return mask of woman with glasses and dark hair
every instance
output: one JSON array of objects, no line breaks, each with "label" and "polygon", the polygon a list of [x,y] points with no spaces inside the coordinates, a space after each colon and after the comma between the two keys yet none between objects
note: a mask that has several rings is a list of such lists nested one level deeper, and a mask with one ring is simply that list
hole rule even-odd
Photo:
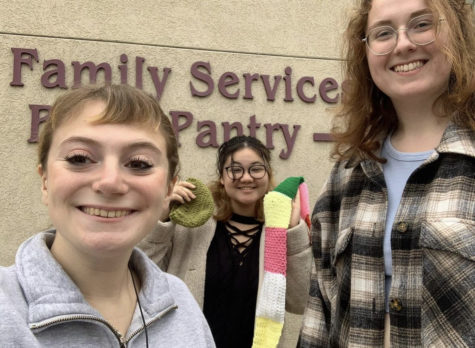
[{"label": "woman with glasses and dark hair", "polygon": [[475,34],[471,4],[464,0],[359,0],[349,20],[345,38],[344,76],[346,80],[344,101],[334,127],[335,148],[333,153],[337,161],[313,211],[311,232],[314,261],[310,293],[300,338],[300,347],[475,347],[475,295],[475,98],[473,85],[475,68]]},{"label": "woman with glasses and dark hair", "polygon": [[[204,225],[194,228],[188,228],[167,220],[168,216],[164,216],[156,231],[148,236],[141,244],[142,249],[162,268],[184,280],[202,308],[211,328],[217,347],[228,348],[236,347],[241,348],[251,347],[253,342],[257,294],[261,289],[264,266],[264,223],[263,198],[274,186],[270,152],[258,139],[248,136],[237,136],[227,141],[220,146],[217,157],[217,179],[209,185],[215,205],[214,215]],[[286,311],[302,315],[308,294],[311,254],[308,236],[308,228],[304,221],[300,220],[300,205],[298,197],[292,202],[292,210],[289,227],[287,231],[287,266]],[[180,181],[175,186],[171,201],[183,203],[196,199],[193,190],[196,186],[186,181]],[[289,333],[284,323],[284,333],[280,341],[290,344]]]}]

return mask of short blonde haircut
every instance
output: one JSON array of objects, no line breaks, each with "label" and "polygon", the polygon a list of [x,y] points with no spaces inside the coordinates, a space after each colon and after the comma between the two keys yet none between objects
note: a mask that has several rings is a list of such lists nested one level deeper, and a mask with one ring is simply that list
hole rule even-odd
[{"label": "short blonde haircut", "polygon": [[161,109],[158,102],[155,98],[136,88],[126,85],[114,85],[96,86],[85,86],[71,90],[58,97],[51,108],[48,119],[43,127],[40,137],[38,151],[38,162],[46,171],[49,151],[55,131],[64,123],[72,117],[89,101],[99,100],[105,102],[106,107],[103,113],[94,120],[92,124],[132,124],[153,129],[162,134],[165,139],[169,166],[169,181],[178,174],[179,162],[176,138],[171,124],[168,118]]}]

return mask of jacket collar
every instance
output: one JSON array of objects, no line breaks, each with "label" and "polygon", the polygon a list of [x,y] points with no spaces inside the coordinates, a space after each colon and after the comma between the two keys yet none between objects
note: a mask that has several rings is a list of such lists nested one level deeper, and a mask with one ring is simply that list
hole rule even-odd
[{"label": "jacket collar", "polygon": [[441,141],[435,150],[439,153],[451,153],[463,155],[473,157],[475,157],[475,131],[457,125],[451,122],[446,129],[444,133]]},{"label": "jacket collar", "polygon": [[[475,132],[468,128],[457,125],[452,122],[450,122],[444,132],[440,143],[435,149],[437,153],[454,153],[468,156],[475,157]],[[360,159],[353,157],[344,162],[345,169],[353,168],[365,162],[369,163],[374,161],[370,159]],[[381,139],[381,144],[385,141],[383,136]],[[381,150],[381,146],[377,151],[378,155]],[[388,137],[388,134],[384,135]]]},{"label": "jacket collar", "polygon": [[[441,153],[450,153],[473,157],[475,157],[475,132],[467,128],[459,126],[451,122],[447,127],[443,134],[442,138],[439,144],[435,149],[434,153],[427,159],[428,162],[432,162],[438,159]],[[384,187],[384,177],[382,174],[382,165],[374,160],[366,159],[359,162],[363,170],[368,177],[379,185]]]}]

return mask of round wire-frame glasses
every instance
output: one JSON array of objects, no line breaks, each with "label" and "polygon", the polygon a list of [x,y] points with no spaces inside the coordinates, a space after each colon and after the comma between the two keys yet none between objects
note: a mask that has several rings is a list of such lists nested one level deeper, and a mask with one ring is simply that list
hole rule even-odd
[{"label": "round wire-frame glasses", "polygon": [[406,31],[407,38],[412,43],[419,46],[427,45],[435,41],[438,33],[439,23],[446,19],[440,18],[434,24],[434,19],[432,14],[424,14],[413,18],[408,22],[405,28],[394,29],[392,26],[379,26],[371,29],[368,33],[366,37],[361,40],[366,43],[369,50],[376,55],[386,55],[393,51],[397,44],[399,37],[399,31]]},{"label": "round wire-frame glasses", "polygon": [[[253,164],[247,168],[247,171],[250,176],[255,179],[261,179],[266,175],[267,171],[267,167],[263,164]],[[245,170],[242,166],[236,165],[232,165],[224,168],[227,175],[231,180],[239,180],[244,176]]]}]

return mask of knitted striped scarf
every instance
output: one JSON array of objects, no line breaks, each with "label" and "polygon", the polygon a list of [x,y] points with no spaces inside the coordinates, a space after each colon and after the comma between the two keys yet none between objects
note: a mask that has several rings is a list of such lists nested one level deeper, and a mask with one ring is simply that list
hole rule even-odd
[{"label": "knitted striped scarf", "polygon": [[265,235],[264,258],[264,269],[263,282],[257,299],[255,328],[252,348],[272,348],[277,347],[283,329],[285,310],[287,251],[287,231],[291,217],[292,201],[299,190],[300,196],[300,202],[301,216],[309,226],[310,225],[309,214],[308,189],[303,177],[289,177],[281,183],[264,197]]}]

